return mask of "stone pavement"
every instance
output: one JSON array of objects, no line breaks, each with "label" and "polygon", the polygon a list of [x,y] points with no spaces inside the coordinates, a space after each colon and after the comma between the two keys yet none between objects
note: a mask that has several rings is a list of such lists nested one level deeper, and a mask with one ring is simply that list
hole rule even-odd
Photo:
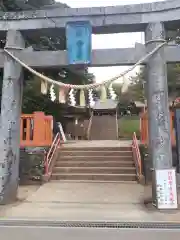
[{"label": "stone pavement", "polygon": [[16,204],[11,205],[0,211],[0,215],[2,219],[34,219],[38,220],[41,219],[67,221],[129,221],[145,221],[149,222],[154,221],[167,221],[180,222],[180,211],[160,212],[152,210],[148,210],[143,204],[144,196],[144,187],[135,183],[107,183],[63,182],[51,182],[44,185],[30,193],[27,199]]},{"label": "stone pavement", "polygon": [[7,205],[3,206],[5,205],[0,205],[0,217],[4,216],[5,215],[5,211],[11,209],[13,207],[15,207],[24,202],[25,200],[39,189],[39,186],[35,185],[28,185],[24,186],[20,186],[18,190],[17,202],[16,202],[13,204]]},{"label": "stone pavement", "polygon": [[97,140],[89,141],[91,140],[86,141],[88,140],[83,141],[85,140],[79,140],[77,141],[69,141],[66,143],[65,143],[60,147],[70,148],[74,148],[78,147],[76,148],[82,147],[86,148],[91,147],[122,147],[131,146],[132,142],[132,140],[121,141],[117,140],[101,140],[101,141],[99,140],[95,141]]}]

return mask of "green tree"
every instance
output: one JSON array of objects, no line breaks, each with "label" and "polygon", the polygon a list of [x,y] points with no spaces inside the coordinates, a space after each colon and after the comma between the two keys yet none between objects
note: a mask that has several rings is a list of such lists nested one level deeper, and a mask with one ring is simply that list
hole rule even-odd
[{"label": "green tree", "polygon": [[144,101],[144,85],[145,75],[144,77],[145,72],[143,67],[141,67],[139,71],[133,76],[128,79],[130,83],[129,82],[128,90],[124,93],[122,93],[122,84],[118,83],[114,83],[113,86],[114,89],[116,94],[117,94],[119,102],[122,104],[120,105],[130,105],[128,104],[132,101]]},{"label": "green tree", "polygon": [[[180,96],[180,64],[168,64],[167,67],[167,74],[168,86],[169,98],[174,99],[179,96]],[[144,99],[146,94],[146,85],[145,80],[146,82],[145,72],[145,68],[141,68],[140,71],[141,72],[136,73],[136,75],[135,77],[131,77],[131,84],[129,90],[133,96],[134,95],[134,100],[140,100],[140,101]],[[167,40],[172,41],[173,39],[174,44],[180,45],[180,32],[178,28],[176,31],[171,32],[167,32]],[[132,94],[133,91],[134,94]]]},{"label": "green tree", "polygon": [[[131,83],[128,90],[128,94],[131,95],[132,99],[137,101],[144,101],[145,99],[147,86],[146,81],[145,72],[145,68],[141,68],[139,72],[136,73],[136,75],[130,78]],[[168,64],[167,67],[167,72],[168,88],[169,98],[174,99],[179,96],[180,96],[180,64]]]},{"label": "green tree", "polygon": [[144,67],[141,67],[139,71],[139,72],[136,73],[136,75],[130,78],[130,85],[128,91],[129,91],[131,95],[131,99],[134,101],[140,101],[144,102],[145,98],[145,72]]},{"label": "green tree", "polygon": [[167,69],[168,69],[167,75],[168,77],[168,83],[169,97],[174,98],[178,97],[179,95],[180,97],[180,64],[175,64],[171,65],[169,64]]}]

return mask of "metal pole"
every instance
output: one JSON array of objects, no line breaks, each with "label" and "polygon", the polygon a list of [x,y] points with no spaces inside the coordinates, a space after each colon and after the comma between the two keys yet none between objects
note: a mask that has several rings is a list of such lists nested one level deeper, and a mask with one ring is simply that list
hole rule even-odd
[{"label": "metal pole", "polygon": [[[15,200],[17,192],[19,179],[19,163],[20,141],[20,126],[21,108],[22,102],[23,84],[22,67],[9,56],[5,56],[4,67],[3,87],[2,91],[1,110],[1,125],[0,148],[0,204],[6,204]],[[15,30],[10,30],[7,32],[6,47],[12,48],[11,50],[14,54],[24,48],[25,44],[22,36],[20,32]]]}]

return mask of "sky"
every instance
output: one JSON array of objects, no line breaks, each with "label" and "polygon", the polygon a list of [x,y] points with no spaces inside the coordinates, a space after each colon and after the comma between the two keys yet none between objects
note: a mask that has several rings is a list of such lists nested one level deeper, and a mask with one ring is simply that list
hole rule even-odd
[{"label": "sky", "polygon": [[[144,43],[144,34],[142,33],[122,33],[120,34],[109,34],[105,36],[103,35],[93,35],[92,38],[92,48],[95,49],[116,48],[121,48],[134,47],[134,46],[136,42],[143,43]],[[73,8],[92,7],[107,6],[124,5],[129,4],[133,4],[163,1],[164,0],[57,0],[57,2],[67,3],[66,4]],[[94,73],[97,82],[100,82],[119,74],[128,68],[129,67],[98,67],[94,68],[90,68],[89,71],[93,73]],[[127,78],[130,76],[134,75],[138,69],[135,69],[137,70],[132,72],[126,76]],[[103,40],[106,39],[106,41]]]}]

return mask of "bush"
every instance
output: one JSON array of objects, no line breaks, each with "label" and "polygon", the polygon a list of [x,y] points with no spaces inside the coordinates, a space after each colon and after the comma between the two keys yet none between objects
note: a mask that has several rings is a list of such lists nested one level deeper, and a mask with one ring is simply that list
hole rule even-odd
[{"label": "bush", "polygon": [[43,148],[37,147],[35,148],[27,148],[21,149],[20,154],[20,167],[19,172],[20,182],[26,181],[29,180],[36,180],[41,181],[44,174],[45,173],[44,164],[45,155],[46,155],[48,149],[47,148]]}]

